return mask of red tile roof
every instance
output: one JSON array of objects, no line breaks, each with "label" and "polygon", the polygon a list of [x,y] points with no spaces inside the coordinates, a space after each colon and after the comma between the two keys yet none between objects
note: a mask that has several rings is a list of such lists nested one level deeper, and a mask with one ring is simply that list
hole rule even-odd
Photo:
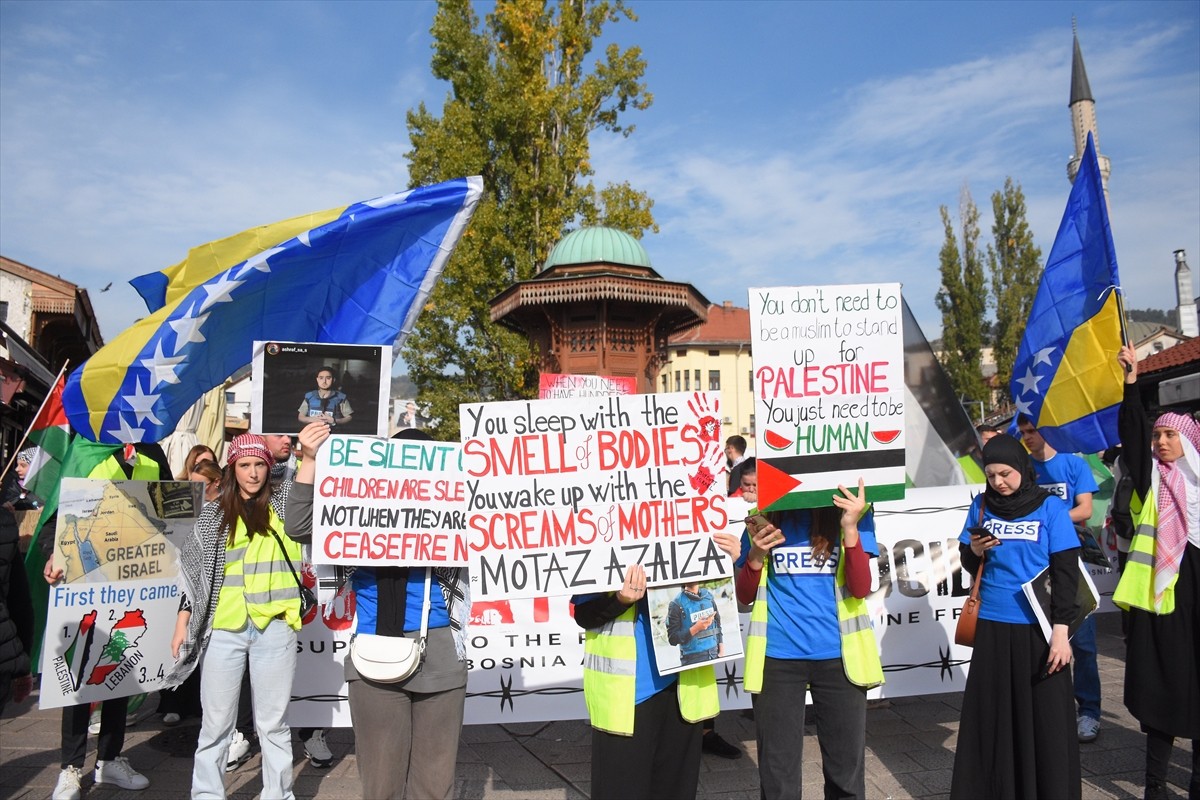
[{"label": "red tile roof", "polygon": [[1191,364],[1196,365],[1200,370],[1200,337],[1193,337],[1157,353],[1152,354],[1139,362],[1138,367],[1138,375],[1145,375]]},{"label": "red tile roof", "polygon": [[710,304],[708,308],[708,319],[704,324],[672,336],[669,340],[671,346],[690,344],[750,344],[750,322],[748,309],[736,307],[731,304],[724,305]]}]

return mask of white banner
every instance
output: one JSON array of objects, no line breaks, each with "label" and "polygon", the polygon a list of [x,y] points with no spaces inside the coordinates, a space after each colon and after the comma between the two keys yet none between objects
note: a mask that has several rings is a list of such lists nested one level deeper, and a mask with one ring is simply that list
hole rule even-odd
[{"label": "white banner", "polygon": [[[875,505],[878,551],[874,589],[868,600],[887,682],[869,696],[896,697],[963,691],[973,650],[953,644],[954,624],[969,589],[970,578],[959,567],[957,541],[972,497],[984,488],[979,485],[909,490],[905,499]],[[574,622],[568,597],[545,597],[474,602],[469,629],[470,674],[466,707],[467,724],[489,724],[587,718],[582,694],[583,630]],[[336,685],[316,686],[306,676],[327,672],[309,664],[330,659],[330,647],[316,643],[326,634],[316,629],[320,622],[305,626],[296,681],[296,695],[344,697],[340,659],[345,650],[336,650]],[[742,688],[743,665],[740,660],[715,665],[723,708],[749,708],[749,698]],[[1118,575],[1089,567],[1102,599],[1100,612],[1113,611],[1111,597]],[[323,716],[305,716],[306,720],[333,719],[332,725],[349,725],[348,713],[340,717],[327,713]],[[326,722],[296,722],[297,702],[292,702],[290,724],[331,724]],[[748,626],[748,613],[741,615],[742,637]],[[319,704],[310,699],[304,703],[311,709]]]},{"label": "white banner", "polygon": [[406,565],[421,566],[461,566],[467,563],[464,537],[464,486],[460,469],[460,445],[453,443],[412,440],[386,440],[355,436],[331,436],[318,453],[313,515],[313,561],[318,564]]},{"label": "white banner", "polygon": [[54,708],[134,695],[159,688],[174,663],[169,650],[179,606],[177,544],[192,530],[201,504],[203,485],[193,482],[112,481],[65,478],[61,482],[54,548],[55,564],[65,572],[62,582],[50,588],[42,662],[39,707]]}]

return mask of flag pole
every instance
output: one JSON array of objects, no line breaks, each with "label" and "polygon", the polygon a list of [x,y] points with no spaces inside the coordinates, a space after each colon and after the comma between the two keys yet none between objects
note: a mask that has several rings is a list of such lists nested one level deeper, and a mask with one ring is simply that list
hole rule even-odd
[{"label": "flag pole", "polygon": [[33,426],[39,418],[53,394],[54,389],[63,377],[70,363],[69,359],[67,359],[52,383],[49,391],[39,407],[32,420],[29,427],[22,436],[20,441],[14,450],[0,475],[0,480],[6,477],[28,438]]},{"label": "flag pole", "polygon": [[[1121,339],[1123,345],[1132,347],[1132,343],[1129,338],[1126,316],[1123,297],[1123,290],[1118,285],[1113,288],[1116,295],[1117,303],[1118,317],[1120,325]],[[1129,374],[1132,370],[1132,365],[1125,365],[1125,372]]]}]

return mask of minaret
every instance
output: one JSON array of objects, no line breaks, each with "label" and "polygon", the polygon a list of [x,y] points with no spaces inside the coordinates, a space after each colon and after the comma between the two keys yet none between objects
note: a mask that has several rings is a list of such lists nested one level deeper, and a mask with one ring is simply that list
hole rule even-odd
[{"label": "minaret", "polygon": [[1108,157],[1101,154],[1095,111],[1095,102],[1092,96],[1077,35],[1075,19],[1073,17],[1072,24],[1074,42],[1071,86],[1069,106],[1074,136],[1075,154],[1068,162],[1067,169],[1069,179],[1073,184],[1086,144],[1087,134],[1091,132],[1096,147],[1106,204],[1111,214],[1111,206],[1108,190],[1108,183],[1111,167]]},{"label": "minaret", "polygon": [[1176,266],[1175,272],[1177,295],[1177,317],[1181,334],[1187,337],[1194,337],[1200,334],[1200,324],[1197,317],[1197,308],[1194,298],[1192,280],[1190,270],[1186,262],[1186,255],[1184,249],[1174,251]]}]

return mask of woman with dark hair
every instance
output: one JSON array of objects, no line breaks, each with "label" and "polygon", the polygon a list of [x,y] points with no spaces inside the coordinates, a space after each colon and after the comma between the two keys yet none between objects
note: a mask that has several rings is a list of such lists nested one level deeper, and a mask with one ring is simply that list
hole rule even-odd
[{"label": "woman with dark hair", "polygon": [[272,492],[269,477],[274,458],[262,435],[241,434],[232,441],[218,499],[204,507],[191,536],[180,551],[180,573],[184,590],[171,649],[178,663],[167,681],[167,689],[181,685],[203,655],[204,667],[201,676],[202,724],[193,765],[192,797],[225,798],[224,777],[231,738],[234,733],[243,674],[249,666],[255,724],[262,747],[262,798],[293,798],[291,733],[283,718],[290,700],[296,661],[296,633],[301,627],[299,590],[293,568],[301,562],[301,546],[284,535],[283,516],[290,482]]},{"label": "woman with dark hair", "polygon": [[[360,676],[351,657],[344,659],[362,797],[425,800],[452,797],[459,740],[462,726],[467,683],[466,622],[470,612],[470,589],[465,568],[444,567],[358,566],[349,579],[356,596],[355,633],[420,639],[425,604],[428,596],[427,636],[423,655],[415,673],[397,682],[379,682]],[[297,540],[307,540],[312,534],[313,493],[319,449],[330,434],[328,427],[308,426],[300,435],[304,455],[288,500],[287,531]],[[430,441],[430,436],[415,428],[397,433],[393,438]]]},{"label": "woman with dark hair", "polygon": [[[1077,614],[1076,592],[1079,578],[1078,539],[1064,503],[1038,485],[1030,458],[1022,443],[1005,433],[991,438],[982,450],[987,487],[972,503],[959,539],[962,568],[974,576],[983,559],[980,609],[972,660],[964,695],[950,796],[964,800],[1023,798],[1080,798],[1081,783],[1068,625]],[[1052,634],[1048,643],[1022,586],[1050,568]]]},{"label": "woman with dark hair", "polygon": [[828,507],[773,512],[765,516],[752,511],[741,541],[727,534],[716,534],[713,539],[736,560],[738,601],[753,606],[746,647],[744,688],[751,693],[756,719],[761,794],[765,798],[797,797],[801,786],[806,694],[811,690],[822,757],[826,797],[865,798],[866,690],[884,682],[879,653],[864,599],[871,588],[870,557],[877,554],[873,520],[861,478],[856,492],[841,486]]},{"label": "woman with dark hair", "polygon": [[1193,417],[1177,413],[1163,413],[1150,428],[1137,390],[1137,359],[1133,347],[1124,347],[1119,360],[1127,367],[1124,399],[1118,417],[1123,462],[1134,482],[1130,506],[1134,531],[1125,568],[1112,600],[1129,613],[1124,694],[1125,704],[1146,734],[1145,799],[1154,800],[1171,796],[1166,786],[1167,770],[1176,736],[1192,740],[1192,768],[1188,797],[1200,797],[1200,614],[1200,426]]},{"label": "woman with dark hair", "polygon": [[218,466],[216,454],[208,445],[202,444],[197,444],[191,448],[185,460],[183,469],[178,476],[178,480],[193,480],[190,476],[198,463],[207,460]]}]

